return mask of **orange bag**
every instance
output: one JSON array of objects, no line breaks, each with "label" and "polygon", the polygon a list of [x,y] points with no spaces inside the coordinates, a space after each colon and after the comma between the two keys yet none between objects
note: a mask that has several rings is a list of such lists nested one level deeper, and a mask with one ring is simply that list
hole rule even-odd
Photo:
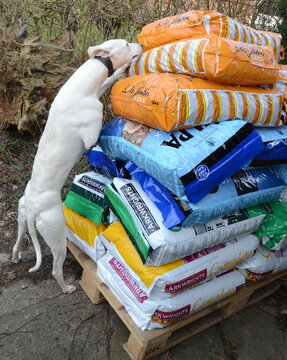
[{"label": "orange bag", "polygon": [[268,46],[262,46],[249,44],[219,37],[215,35],[206,36],[199,38],[195,38],[161,46],[143,53],[141,57],[134,61],[131,65],[128,71],[128,76],[150,73],[164,72],[183,73],[205,78],[223,83],[239,85],[250,85],[271,84],[277,82],[279,74],[279,66],[275,60],[272,48]]},{"label": "orange bag", "polygon": [[281,65],[280,63],[279,68],[279,77],[278,82],[268,86],[270,87],[268,88],[281,92],[287,97],[287,65]]},{"label": "orange bag", "polygon": [[229,17],[214,11],[196,11],[196,10],[158,20],[143,27],[138,37],[138,42],[144,46],[144,51],[169,43],[188,38],[212,34],[233,40],[254,44],[271,46],[275,54],[275,58],[280,61],[281,42],[282,38],[280,34],[256,30],[250,27],[243,25]]},{"label": "orange bag", "polygon": [[282,125],[281,115],[283,103],[283,94],[269,89],[266,90],[258,87],[240,87],[229,85],[222,85],[203,79],[185,75],[160,73],[156,74],[138,75],[119,80],[113,87],[111,93],[111,103],[115,114],[143,123],[151,127],[168,131],[216,122],[238,118],[262,126],[275,126]]}]

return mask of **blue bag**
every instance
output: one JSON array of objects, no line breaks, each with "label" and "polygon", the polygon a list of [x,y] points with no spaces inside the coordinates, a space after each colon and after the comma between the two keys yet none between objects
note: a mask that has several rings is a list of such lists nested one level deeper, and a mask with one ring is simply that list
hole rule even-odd
[{"label": "blue bag", "polygon": [[227,121],[173,132],[167,132],[150,128],[144,125],[128,121],[118,116],[103,127],[99,139],[99,143],[105,153],[114,159],[126,161],[130,160],[157,180],[180,198],[186,195],[189,201],[196,203],[223,181],[233,174],[256,155],[264,149],[261,138],[252,125],[240,120]]},{"label": "blue bag", "polygon": [[91,150],[87,152],[89,164],[95,172],[98,172],[106,176],[111,178],[114,177],[123,177],[124,168],[125,162],[115,160],[106,155],[100,147],[101,146],[96,146]]},{"label": "blue bag", "polygon": [[144,171],[139,168],[133,163],[130,161],[124,166],[130,173],[140,184],[144,191],[157,207],[160,211],[163,217],[164,222],[165,226],[169,229],[173,228],[178,225],[181,224],[186,217],[186,215],[190,213],[190,208],[191,207],[187,206],[187,212],[185,210],[183,207],[181,209],[177,204],[173,194],[173,197],[165,186],[164,186]]},{"label": "blue bag", "polygon": [[227,214],[236,211],[244,209],[247,207],[271,201],[276,199],[279,197],[285,186],[284,180],[279,175],[275,169],[266,167],[264,168],[253,169],[248,171],[240,170],[219,185],[209,194],[202,199],[199,203],[193,204],[189,203],[193,212],[187,217],[183,223],[184,226],[192,226],[196,224],[203,224],[210,220]]},{"label": "blue bag", "polygon": [[[140,184],[147,195],[154,203],[160,211],[163,217],[165,225],[169,224],[169,229],[180,224],[183,217],[182,226],[193,226],[199,224],[204,224],[213,219],[224,216],[228,214],[242,210],[247,207],[271,201],[277,199],[284,188],[284,180],[280,177],[287,174],[287,166],[278,167],[278,171],[271,168],[265,168],[253,169],[248,171],[240,170],[233,175],[218,186],[209,194],[196,204],[190,202],[186,199],[179,202],[167,189],[142,170],[137,168],[133,163],[129,162],[125,165]],[[197,230],[200,234],[200,226],[197,226]]]},{"label": "blue bag", "polygon": [[274,166],[273,167],[273,168],[284,181],[287,186],[287,165],[276,165]]},{"label": "blue bag", "polygon": [[258,128],[257,130],[263,142],[265,149],[256,156],[254,158],[249,165],[251,167],[259,167],[271,165],[282,164],[287,164],[287,126],[285,126],[266,128]]}]

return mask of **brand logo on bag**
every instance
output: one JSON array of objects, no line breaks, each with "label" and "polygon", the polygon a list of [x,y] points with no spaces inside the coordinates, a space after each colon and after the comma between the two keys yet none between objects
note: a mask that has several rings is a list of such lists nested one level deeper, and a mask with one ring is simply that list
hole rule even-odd
[{"label": "brand logo on bag", "polygon": [[149,298],[147,296],[135,281],[130,274],[126,269],[116,258],[112,258],[109,262],[110,264],[124,282],[131,291],[133,294],[137,299],[139,301],[142,303]]},{"label": "brand logo on bag", "polygon": [[205,308],[230,296],[235,293],[236,289],[235,288],[231,288],[226,290],[223,288],[220,293],[217,294],[217,295],[210,298],[204,301],[204,296],[203,298],[201,297],[195,301],[192,309],[191,312],[194,312],[199,311]]},{"label": "brand logo on bag", "polygon": [[247,58],[252,60],[263,61],[264,56],[265,58],[265,53],[261,51],[258,49],[251,47],[245,47],[241,45],[239,46],[235,45],[235,49],[236,53],[242,53]]},{"label": "brand logo on bag", "polygon": [[165,287],[165,292],[170,293],[176,293],[180,291],[184,290],[206,279],[207,273],[207,269],[205,269],[184,279],[178,282],[170,284],[167,284]]},{"label": "brand logo on bag", "polygon": [[209,175],[209,170],[207,166],[205,165],[199,165],[196,169],[196,178],[200,181],[204,181]]},{"label": "brand logo on bag", "polygon": [[80,179],[78,180],[78,184],[79,183],[93,190],[94,190],[103,195],[105,194],[105,184],[95,179],[91,178],[86,175],[85,175]]},{"label": "brand logo on bag", "polygon": [[228,270],[233,268],[237,265],[242,263],[247,260],[254,255],[254,252],[252,251],[248,251],[250,252],[243,253],[239,252],[238,256],[233,258],[232,260],[228,261],[227,262],[220,265],[220,263],[218,262],[216,262],[211,266],[209,276],[211,277],[222,273]]},{"label": "brand logo on bag", "polygon": [[190,312],[190,305],[187,305],[187,306],[171,312],[165,312],[158,310],[157,309],[152,317],[152,320],[161,323],[169,323],[177,320],[183,317],[188,315]]},{"label": "brand logo on bag", "polygon": [[255,282],[261,280],[270,276],[271,276],[273,271],[272,270],[262,273],[256,273],[249,270],[246,270],[246,274],[247,276],[250,280]]},{"label": "brand logo on bag", "polygon": [[141,223],[148,235],[149,235],[160,229],[159,226],[154,218],[151,213],[143,199],[142,199],[140,195],[132,184],[128,184],[126,185],[125,185],[120,188],[124,195],[126,199],[132,208]]},{"label": "brand logo on bag", "polygon": [[[188,14],[182,14],[174,16],[169,19],[170,18],[165,19],[157,24],[155,27],[156,28],[160,28],[164,26],[168,27],[172,27],[178,24],[182,25],[182,22],[196,16],[192,13]],[[195,20],[194,22],[196,22]]]},{"label": "brand logo on bag", "polygon": [[132,84],[130,84],[123,90],[121,91],[126,94],[131,94],[128,98],[136,101],[141,103],[145,103],[146,99],[146,98],[150,96],[150,94],[149,90],[155,88],[155,86],[145,87],[147,86],[142,85],[138,87]]},{"label": "brand logo on bag", "polygon": [[[160,146],[166,146],[178,149],[179,148],[186,142],[193,138],[195,136],[187,129],[184,130],[180,130],[175,133],[170,133],[168,138],[161,143]],[[201,131],[206,127],[204,126],[200,126],[196,127],[196,130]]]}]

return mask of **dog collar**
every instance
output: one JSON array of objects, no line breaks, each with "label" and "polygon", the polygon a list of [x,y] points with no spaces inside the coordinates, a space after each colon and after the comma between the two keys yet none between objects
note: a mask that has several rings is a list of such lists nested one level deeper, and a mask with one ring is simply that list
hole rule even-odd
[{"label": "dog collar", "polygon": [[104,58],[100,56],[95,56],[94,59],[96,59],[103,63],[106,67],[108,70],[108,77],[109,77],[113,74],[115,70],[114,70],[112,62],[110,58],[108,57]]}]

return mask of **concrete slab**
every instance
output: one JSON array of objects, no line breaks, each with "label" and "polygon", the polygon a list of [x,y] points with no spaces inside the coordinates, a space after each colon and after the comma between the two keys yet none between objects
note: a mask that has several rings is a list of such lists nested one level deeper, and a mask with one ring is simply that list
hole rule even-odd
[{"label": "concrete slab", "polygon": [[177,360],[185,359],[196,360],[206,360],[225,359],[225,354],[223,345],[220,337],[218,331],[217,326],[214,326],[200,333],[180,344],[170,350],[170,358]]},{"label": "concrete slab", "polygon": [[[36,283],[28,279],[15,282],[3,289],[0,295],[0,344],[1,360],[64,360],[95,360],[99,359],[116,360],[126,360],[130,359],[121,346],[128,340],[129,332],[113,310],[105,303],[93,305],[84,292],[80,288],[74,293],[69,295],[63,294],[54,279],[47,279]],[[262,301],[257,305],[242,311],[234,316],[180,344],[161,356],[157,357],[157,360],[265,360],[287,360],[287,330],[278,326],[278,307],[281,300],[275,296]]]},{"label": "concrete slab", "polygon": [[287,360],[287,331],[278,326],[278,307],[276,310],[275,304],[270,303],[270,299],[265,300],[260,302],[255,306],[243,310],[237,314],[226,320],[221,323],[220,326],[224,335],[233,346],[234,348],[235,359],[242,360]]}]

